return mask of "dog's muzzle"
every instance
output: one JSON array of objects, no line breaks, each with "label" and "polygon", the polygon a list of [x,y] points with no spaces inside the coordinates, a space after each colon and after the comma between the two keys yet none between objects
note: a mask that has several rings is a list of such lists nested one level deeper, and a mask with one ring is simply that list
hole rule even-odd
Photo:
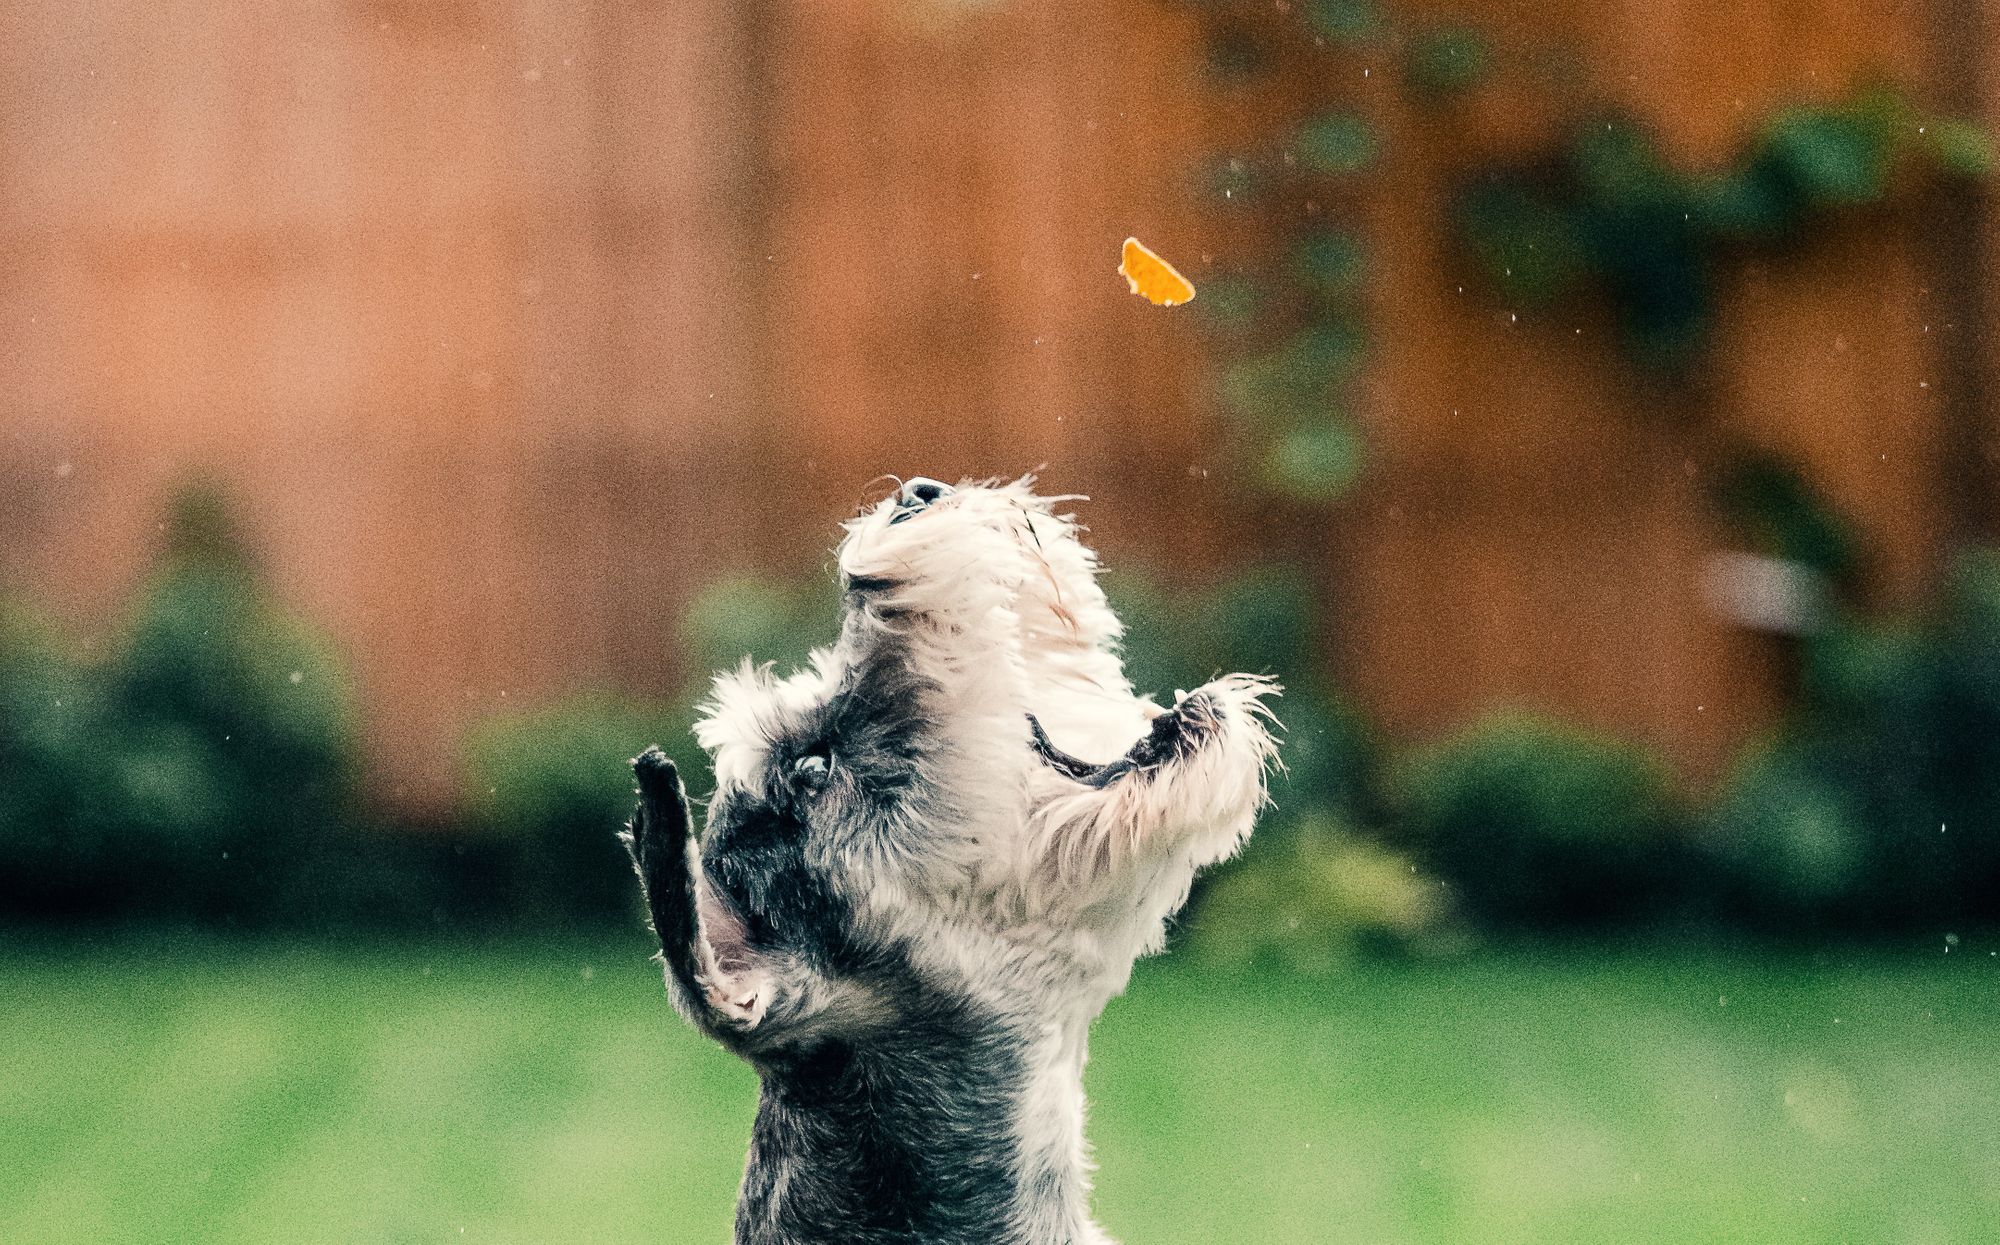
[{"label": "dog's muzzle", "polygon": [[892,525],[912,517],[934,503],[953,494],[954,490],[949,486],[938,481],[923,477],[914,477],[904,484],[898,494],[897,506],[890,520]]}]

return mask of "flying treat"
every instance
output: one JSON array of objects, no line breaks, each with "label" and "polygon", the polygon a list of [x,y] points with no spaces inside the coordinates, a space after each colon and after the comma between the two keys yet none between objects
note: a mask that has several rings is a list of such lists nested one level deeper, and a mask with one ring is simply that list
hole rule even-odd
[{"label": "flying treat", "polygon": [[1118,270],[1127,280],[1132,293],[1142,296],[1155,305],[1172,306],[1188,302],[1195,297],[1195,287],[1170,264],[1135,238],[1128,237],[1123,244],[1121,263]]}]

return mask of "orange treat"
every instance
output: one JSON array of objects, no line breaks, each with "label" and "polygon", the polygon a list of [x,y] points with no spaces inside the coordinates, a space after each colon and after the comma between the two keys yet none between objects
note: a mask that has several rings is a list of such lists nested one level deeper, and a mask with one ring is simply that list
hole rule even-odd
[{"label": "orange treat", "polygon": [[1134,238],[1128,237],[1123,244],[1122,259],[1118,270],[1127,280],[1132,293],[1143,296],[1156,305],[1172,306],[1190,301],[1196,295],[1195,287],[1170,264]]}]

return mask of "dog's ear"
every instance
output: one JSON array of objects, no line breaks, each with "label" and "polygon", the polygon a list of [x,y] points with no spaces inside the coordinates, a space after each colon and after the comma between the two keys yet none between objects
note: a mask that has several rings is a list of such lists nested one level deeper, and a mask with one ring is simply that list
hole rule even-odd
[{"label": "dog's ear", "polygon": [[639,804],[622,839],[632,857],[659,942],[670,992],[678,1010],[694,1024],[720,1038],[747,1032],[760,1024],[774,994],[775,978],[749,946],[744,924],[702,879],[686,793],[674,763],[657,748],[650,748],[633,762],[639,786]]}]

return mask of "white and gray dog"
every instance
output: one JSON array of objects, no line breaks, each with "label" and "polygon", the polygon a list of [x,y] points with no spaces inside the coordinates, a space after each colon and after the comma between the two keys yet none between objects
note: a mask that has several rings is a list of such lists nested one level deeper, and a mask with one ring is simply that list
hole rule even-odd
[{"label": "white and gray dog", "polygon": [[1198,869],[1230,856],[1250,833],[1275,753],[1265,679],[1235,674],[1184,694],[1166,711],[1132,690],[1117,655],[1121,627],[1095,580],[1096,562],[1071,521],[1023,482],[950,487],[920,478],[849,523],[838,555],[846,606],[839,640],[787,678],[751,664],[719,677],[696,732],[717,777],[704,833],[692,837],[687,799],[672,762],[653,748],[635,762],[641,799],[627,838],[662,946],[669,995],[685,1019],[754,1065],[763,1083],[737,1215],[736,1241],[761,1245],[929,1243],[1087,1245],[1109,1241],[1090,1219],[1082,1078],[1089,1024],[1128,981],[1136,957],[1157,950]]}]

